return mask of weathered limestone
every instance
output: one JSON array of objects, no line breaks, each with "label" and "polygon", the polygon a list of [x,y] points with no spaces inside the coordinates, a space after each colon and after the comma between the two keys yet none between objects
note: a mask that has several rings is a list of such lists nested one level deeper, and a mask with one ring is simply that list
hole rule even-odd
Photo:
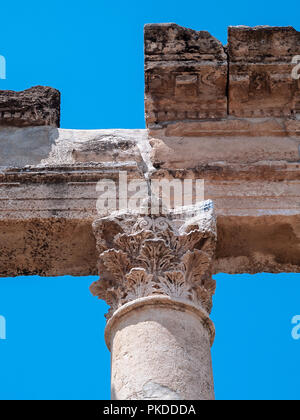
[{"label": "weathered limestone", "polygon": [[[185,29],[173,24],[158,24],[145,27],[145,64],[146,92],[145,96],[146,118],[152,149],[152,162],[157,169],[191,169],[207,163],[214,164],[225,163],[253,164],[265,162],[300,162],[300,79],[292,78],[292,72],[295,65],[294,58],[300,55],[300,33],[290,27],[229,27],[228,46],[224,47],[208,34]],[[187,67],[185,77],[178,76],[185,89],[192,89],[194,97],[186,92],[176,95],[175,81],[181,69],[180,66],[189,60],[195,60],[197,68],[197,77],[193,75],[194,68]],[[210,103],[219,104],[221,96],[225,105],[223,114],[216,112],[209,113]],[[208,113],[195,112],[197,100],[201,101]],[[172,110],[180,108],[181,114],[169,112],[166,105],[171,103]],[[217,82],[220,69],[225,70],[222,74],[224,84]],[[211,78],[215,90],[209,88]],[[206,60],[211,60],[208,68]],[[211,76],[206,77],[206,70]],[[217,90],[222,85],[222,91]]]},{"label": "weathered limestone", "polygon": [[[150,134],[150,143],[152,147],[151,158],[154,166],[158,169],[196,169],[203,164],[218,165],[224,162],[228,165],[234,164],[239,165],[262,165],[267,162],[271,165],[298,163],[300,158],[299,150],[300,144],[300,134],[283,136],[283,125],[280,121],[274,122],[272,129],[273,134],[264,130],[271,129],[269,123],[266,128],[265,123],[255,123],[243,121],[240,131],[230,128],[228,123],[224,124],[227,129],[222,132],[222,123],[218,129],[214,125],[207,123],[180,123],[170,126],[163,130],[153,130]],[[236,128],[240,124],[234,124]],[[251,131],[250,135],[246,130]],[[261,136],[258,135],[261,129]]]},{"label": "weathered limestone", "polygon": [[[99,194],[96,189],[98,181],[109,178],[118,184],[120,171],[126,171],[129,180],[150,178],[205,179],[205,198],[214,200],[218,226],[218,244],[213,272],[241,273],[274,272],[298,272],[300,268],[300,216],[299,159],[295,158],[295,162],[288,162],[287,158],[293,160],[290,153],[278,140],[279,150],[269,145],[269,159],[267,147],[256,138],[256,142],[236,141],[236,149],[232,148],[232,157],[227,152],[227,148],[215,147],[215,156],[227,156],[225,160],[214,159],[214,149],[203,149],[198,165],[193,168],[192,163],[197,150],[189,155],[191,169],[174,169],[182,166],[188,150],[184,148],[184,143],[190,144],[186,137],[172,169],[152,169],[151,164],[152,147],[146,130],[64,130],[48,127],[0,129],[0,232],[0,276],[6,276],[39,274],[48,276],[71,275],[75,276],[96,274],[97,252],[91,226],[94,219],[98,217],[96,205]],[[255,154],[264,153],[265,160],[255,163]],[[165,154],[166,158],[171,156],[172,146],[171,141],[169,154]],[[253,163],[245,163],[249,156]],[[89,155],[94,161],[86,162]],[[274,160],[276,152],[279,160]],[[162,167],[169,165],[160,163]]]},{"label": "weathered limestone", "polygon": [[0,125],[17,127],[36,126],[50,126],[59,127],[60,121],[60,92],[57,90],[50,87],[36,86],[33,88],[18,92],[10,91],[0,91]]},{"label": "weathered limestone", "polygon": [[172,23],[168,24],[153,24],[145,26],[145,110],[146,122],[148,127],[163,122],[200,119],[201,118],[221,118],[226,116],[227,108],[226,88],[227,82],[227,58],[222,44],[206,31],[194,31]]},{"label": "weathered limestone", "polygon": [[0,168],[21,168],[26,166],[49,167],[56,167],[64,165],[89,165],[107,162],[108,166],[111,163],[132,162],[134,165],[143,163],[142,154],[147,145],[147,132],[144,130],[118,130],[114,129],[102,130],[77,130],[59,129],[55,127],[44,126],[23,128],[15,127],[0,127],[0,146],[1,150],[0,159]]},{"label": "weathered limestone", "polygon": [[106,331],[106,342],[112,353],[112,399],[214,399],[210,346],[214,338],[214,328],[209,316],[212,306],[212,296],[215,290],[215,282],[212,278],[212,259],[215,251],[216,239],[216,224],[211,202],[208,201],[191,207],[175,209],[164,214],[150,215],[147,210],[143,213],[122,211],[95,221],[94,228],[99,254],[99,266],[100,280],[91,286],[92,293],[107,302],[110,306]]},{"label": "weathered limestone", "polygon": [[[214,336],[214,327],[209,318],[215,286],[211,273],[300,272],[300,135],[299,80],[292,77],[293,57],[300,55],[299,33],[291,28],[230,28],[227,48],[206,32],[186,29],[174,24],[154,24],[145,27],[145,101],[147,130],[59,130],[59,93],[51,88],[36,87],[23,92],[0,92],[0,234],[0,276],[31,275],[96,275],[99,261],[100,280],[92,286],[92,292],[110,305],[106,330],[106,342],[112,353],[112,397],[116,399],[214,399],[210,349]],[[111,191],[116,186],[118,205],[122,195],[129,194],[119,183],[120,172],[129,180],[146,181],[147,193],[152,180],[204,180],[204,198],[215,203],[217,223],[209,205],[182,208],[154,215],[144,212],[117,211],[106,217],[98,213],[99,181],[109,180]],[[219,237],[216,243],[216,222]]]},{"label": "weathered limestone", "polygon": [[300,33],[291,27],[275,27],[261,26],[252,28],[240,26],[241,27],[229,27],[228,34],[229,69],[229,114],[238,117],[291,117],[300,112],[300,97],[299,93],[300,83],[292,78],[292,70],[295,65],[292,61],[293,57],[300,54]]},{"label": "weathered limestone", "polygon": [[199,400],[214,400],[214,391],[210,348],[211,332],[202,319],[202,314],[192,306],[163,297],[158,296],[149,298],[143,298],[125,307],[116,314],[112,324],[108,325],[112,351],[111,394],[111,399],[166,400],[187,400],[192,399]]}]

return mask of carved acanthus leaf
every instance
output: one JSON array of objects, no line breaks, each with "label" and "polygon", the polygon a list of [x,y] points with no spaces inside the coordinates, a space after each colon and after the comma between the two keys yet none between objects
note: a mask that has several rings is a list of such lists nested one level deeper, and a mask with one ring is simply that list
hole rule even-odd
[{"label": "carved acanthus leaf", "polygon": [[174,271],[172,272],[165,272],[163,278],[161,275],[158,279],[159,281],[157,285],[157,291],[161,293],[169,296],[175,298],[189,298],[191,294],[190,289],[188,285],[185,281],[185,277],[183,272],[179,271]]},{"label": "carved acanthus leaf", "polygon": [[154,238],[154,234],[150,231],[140,231],[140,232],[133,234],[125,234],[125,233],[117,235],[114,241],[115,247],[119,248],[130,255],[131,259],[136,258],[137,258],[140,252],[140,248],[144,241],[151,238]]},{"label": "carved acanthus leaf", "polygon": [[154,290],[153,285],[153,275],[147,274],[145,269],[141,268],[135,268],[130,271],[130,273],[126,275],[127,282],[127,293],[126,300],[129,301],[153,294]]},{"label": "carved acanthus leaf", "polygon": [[110,249],[104,252],[100,256],[103,264],[110,273],[112,274],[116,281],[121,283],[126,274],[132,268],[130,262],[129,258],[127,254],[121,250]]},{"label": "carved acanthus leaf", "polygon": [[193,251],[195,252],[189,251],[183,256],[182,261],[182,266],[185,273],[185,277],[187,282],[191,284],[201,281],[201,279],[206,277],[207,273],[211,270],[211,257],[205,252],[198,250]]},{"label": "carved acanthus leaf", "polygon": [[193,301],[197,304],[199,302],[200,302],[207,312],[210,313],[212,308],[212,298],[215,292],[216,286],[216,282],[212,279],[207,279],[203,285],[198,284],[193,288],[192,297]]},{"label": "carved acanthus leaf", "polygon": [[[139,298],[159,294],[188,301],[209,312],[212,305],[212,296],[215,290],[215,283],[211,277],[211,267],[216,241],[215,220],[212,205],[206,202],[205,204],[171,212],[166,215],[153,216],[130,213],[115,214],[99,220],[94,223],[95,234],[102,237],[96,239],[100,249],[104,250],[99,257],[100,280],[92,285],[91,289],[93,294],[106,301],[111,307],[108,317],[112,315],[116,309],[129,302]],[[108,229],[111,223],[112,230]]]},{"label": "carved acanthus leaf", "polygon": [[175,255],[162,239],[148,239],[143,242],[138,260],[147,271],[156,275],[166,270],[172,269],[174,266]]}]

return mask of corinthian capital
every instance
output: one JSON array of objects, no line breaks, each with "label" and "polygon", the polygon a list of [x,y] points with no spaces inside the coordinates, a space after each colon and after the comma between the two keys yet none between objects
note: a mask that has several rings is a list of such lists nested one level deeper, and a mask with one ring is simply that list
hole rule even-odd
[{"label": "corinthian capital", "polygon": [[99,266],[100,280],[92,284],[91,289],[92,293],[105,301],[111,306],[107,315],[108,319],[122,306],[137,299],[157,295],[164,296],[193,305],[208,315],[212,307],[212,297],[215,291],[215,282],[211,276],[212,259],[214,255],[216,242],[216,224],[212,201],[206,201],[193,206],[178,208],[159,215],[140,214],[133,212],[117,212],[107,217],[101,218],[95,221],[93,226],[99,253]]}]

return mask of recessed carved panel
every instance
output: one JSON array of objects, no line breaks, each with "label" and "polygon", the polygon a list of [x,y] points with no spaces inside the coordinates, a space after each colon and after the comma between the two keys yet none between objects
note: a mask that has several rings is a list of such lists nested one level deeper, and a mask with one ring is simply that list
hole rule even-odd
[{"label": "recessed carved panel", "polygon": [[148,126],[166,122],[212,118],[221,118],[226,116],[227,108],[226,88],[227,82],[227,58],[222,44],[206,31],[196,31],[181,27],[175,24],[155,24],[145,26],[145,101],[146,121]]},{"label": "recessed carved panel", "polygon": [[294,67],[293,58],[300,53],[300,33],[290,27],[230,27],[228,39],[229,65],[229,114],[238,117],[292,117],[297,111],[295,98],[300,96],[299,82],[293,78],[292,73]]}]

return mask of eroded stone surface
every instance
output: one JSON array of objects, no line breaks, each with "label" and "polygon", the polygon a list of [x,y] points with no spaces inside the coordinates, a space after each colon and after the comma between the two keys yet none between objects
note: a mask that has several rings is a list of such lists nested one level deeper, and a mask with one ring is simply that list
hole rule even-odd
[{"label": "eroded stone surface", "polygon": [[[83,219],[85,212],[81,212],[80,221],[68,218],[64,220],[58,217],[26,220],[14,220],[10,218],[5,221],[0,219],[0,277],[13,277],[19,275],[62,276],[67,275],[79,276],[98,275],[97,267],[98,255],[96,244],[91,225],[92,219]],[[277,209],[278,215],[273,209],[273,214],[264,216],[259,214],[267,211],[262,209],[264,200],[262,198],[259,211],[252,208],[250,199],[243,210],[236,209],[234,213],[230,210],[230,203],[226,212],[221,209],[218,213],[218,243],[213,268],[214,273],[240,274],[247,273],[253,274],[262,272],[275,273],[280,273],[300,272],[300,223],[299,208],[295,210],[294,215],[283,215],[287,209]],[[235,204],[242,202],[243,197],[234,199]]]},{"label": "eroded stone surface", "polygon": [[109,163],[114,164],[131,162],[131,165],[148,166],[147,155],[144,160],[145,154],[150,154],[146,151],[149,146],[148,138],[146,130],[124,130],[120,129],[100,130],[70,130],[44,126],[42,127],[28,127],[24,128],[10,127],[0,127],[0,167],[6,167],[21,168],[25,166],[54,167],[70,165],[86,164],[88,166],[95,164]]},{"label": "eroded stone surface", "polygon": [[[154,127],[160,124],[166,125],[171,122],[226,118],[228,115],[242,118],[283,117],[293,120],[300,112],[300,79],[291,76],[296,63],[294,58],[300,55],[300,33],[291,27],[229,27],[227,48],[205,31],[196,31],[173,24],[154,24],[145,26],[145,75],[146,85],[145,98],[146,120],[148,127]],[[214,127],[218,128],[218,121]]]},{"label": "eroded stone surface", "polygon": [[[251,216],[245,217],[240,216],[222,217],[218,217],[218,231],[219,233],[214,271],[235,274],[247,272],[253,274],[263,272],[279,273],[282,272],[299,272],[300,260],[300,216],[284,216],[279,214],[276,216],[267,216],[255,217]],[[300,210],[300,201],[298,205]]]},{"label": "eroded stone surface", "polygon": [[144,300],[139,307],[132,310],[120,318],[111,331],[112,368],[111,376],[112,399],[125,400],[187,400],[191,399],[200,400],[214,400],[214,390],[210,349],[211,339],[209,331],[203,324],[199,316],[181,307],[157,300],[148,305]]},{"label": "eroded stone surface", "polygon": [[155,295],[164,295],[193,303],[209,314],[212,306],[212,296],[215,290],[215,283],[211,278],[211,267],[215,249],[216,239],[216,223],[211,201],[207,201],[193,206],[180,208],[168,211],[167,214],[151,215],[131,211],[126,212],[122,211],[95,221],[94,228],[99,254],[99,272],[102,278],[91,286],[92,293],[107,302],[110,306],[108,317],[112,316],[116,310],[125,304],[140,298]]},{"label": "eroded stone surface", "polygon": [[145,26],[145,109],[147,126],[163,122],[191,119],[224,117],[227,112],[226,86],[227,82],[227,58],[221,43],[205,31],[196,31],[178,26],[173,23],[168,24],[153,24]]},{"label": "eroded stone surface", "polygon": [[91,227],[92,221],[88,219],[83,218],[71,221],[53,217],[48,219],[41,219],[37,212],[37,218],[28,220],[0,220],[0,277],[9,277],[30,275],[51,276],[71,275],[76,276],[93,275],[97,275],[97,256],[94,236]]},{"label": "eroded stone surface", "polygon": [[50,87],[36,86],[20,92],[10,91],[0,91],[0,125],[20,127],[31,126],[50,126],[59,127],[60,123],[60,92],[57,90]]},{"label": "eroded stone surface", "polygon": [[[220,119],[172,122],[159,129],[151,128],[148,138],[146,130],[62,130],[53,127],[0,127],[0,220],[4,230],[1,238],[3,247],[0,257],[0,275],[28,274],[57,275],[70,274],[70,266],[74,275],[95,274],[95,243],[90,234],[92,220],[97,216],[97,181],[107,178],[117,182],[119,171],[127,171],[129,178],[147,179],[153,177],[162,178],[200,178],[205,180],[205,198],[214,200],[219,227],[219,239],[223,249],[218,248],[214,270],[234,273],[267,271],[272,272],[298,272],[300,267],[299,234],[300,197],[299,192],[299,118],[296,113],[291,117],[239,118],[231,116]],[[151,56],[148,65],[160,65],[162,53],[171,66],[177,55],[183,64],[196,54],[198,60],[203,53],[211,64],[213,59],[206,54],[212,47],[218,60],[222,58],[223,50],[219,43],[206,34],[198,37],[200,43],[192,44],[193,37],[198,34],[190,31],[187,43],[178,42],[185,32],[168,24],[161,34],[157,33],[154,37],[161,40],[157,48],[150,43],[147,47],[147,55]],[[245,28],[236,30],[236,35],[245,33],[234,47],[235,60],[256,65],[259,60],[258,48],[265,52],[264,41],[259,48],[261,36],[256,30]],[[266,28],[265,33],[274,34],[267,39],[270,49],[270,62],[277,66],[274,51],[278,48],[280,59],[286,60],[289,55],[297,54],[298,33],[289,28],[276,31]],[[70,233],[76,220],[82,220],[82,229],[78,239],[78,253],[82,242],[86,243],[92,258],[85,257],[74,264],[72,256],[64,252],[65,246],[59,226],[62,220]],[[47,249],[44,253],[31,234],[32,226],[36,223],[35,237],[45,239],[44,232],[50,224],[52,228]],[[248,55],[243,46],[249,37],[254,46]],[[243,243],[238,254],[231,237]],[[255,237],[261,234],[266,254]],[[158,31],[160,26],[150,25],[149,29]],[[36,255],[38,249],[41,257],[30,259],[30,255]],[[23,248],[28,256],[23,260]],[[15,255],[16,237],[18,246]]]},{"label": "eroded stone surface", "polygon": [[241,117],[261,117],[266,116],[283,117],[291,117],[300,112],[300,80],[292,79],[292,71],[296,64],[292,62],[294,56],[300,55],[300,33],[291,27],[272,27],[264,26],[250,28],[252,27],[229,27],[228,34],[229,69],[229,115]]},{"label": "eroded stone surface", "polygon": [[[118,183],[119,171],[127,171],[129,179],[139,177],[143,180],[143,175],[137,165],[97,164],[74,165],[53,167],[38,167],[4,170],[0,172],[0,226],[2,246],[0,250],[0,276],[9,276],[38,273],[49,276],[58,275],[90,275],[96,273],[96,244],[91,232],[92,221],[98,217],[96,205],[98,194],[96,190],[98,180],[109,179]],[[259,164],[231,164],[224,162],[211,164],[207,162],[195,169],[185,170],[156,170],[151,176],[160,179],[205,179],[205,198],[214,200],[218,224],[218,241],[222,243],[222,249],[227,250],[226,255],[218,248],[214,271],[239,273],[248,272],[300,272],[300,251],[298,243],[300,238],[299,223],[300,206],[299,163],[277,162],[264,161]],[[76,238],[78,256],[84,243],[84,251],[89,250],[89,255],[76,258],[76,265],[73,259],[74,252],[69,249],[70,240],[63,241],[71,235],[77,220],[82,220],[80,233]],[[259,242],[261,237],[269,255],[263,266],[261,257],[255,258],[263,252]],[[234,250],[235,237],[244,244],[240,249],[240,253],[237,257]],[[46,238],[47,246],[44,251],[37,244],[41,238],[41,244]],[[44,235],[51,225],[51,235]],[[39,254],[39,259],[30,257]],[[24,258],[24,248],[28,257]],[[65,230],[60,229],[62,222]],[[33,237],[31,232],[35,225]]]},{"label": "eroded stone surface", "polygon": [[91,289],[93,295],[105,300],[110,306],[105,334],[107,344],[112,353],[112,399],[200,399],[207,400],[214,399],[213,381],[210,348],[214,338],[214,328],[209,316],[212,306],[212,297],[215,291],[215,282],[212,278],[212,264],[216,242],[216,222],[211,200],[193,206],[176,208],[169,211],[161,207],[159,213],[153,216],[153,206],[146,200],[143,204],[141,211],[120,211],[95,221],[93,225],[99,256],[99,267],[100,280],[92,284]]}]

